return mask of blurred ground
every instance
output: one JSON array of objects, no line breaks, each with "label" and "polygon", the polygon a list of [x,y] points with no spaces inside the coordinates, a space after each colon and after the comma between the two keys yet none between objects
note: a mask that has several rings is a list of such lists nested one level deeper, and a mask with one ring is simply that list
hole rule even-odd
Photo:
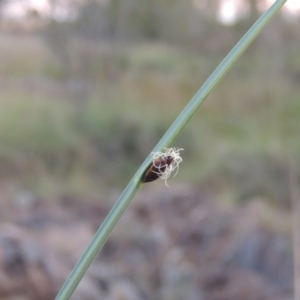
[{"label": "blurred ground", "polygon": [[[93,235],[131,177],[176,117],[219,63],[257,18],[266,2],[251,0],[238,1],[240,13],[233,24],[222,24],[218,16],[221,1],[213,0],[204,2],[172,0],[51,1],[51,13],[44,15],[24,0],[22,8],[27,11],[23,18],[7,18],[4,7],[9,1],[0,1],[0,295],[0,299],[53,299]],[[126,213],[76,293],[73,299],[201,299],[205,300],[216,299],[292,299],[294,281],[299,280],[292,254],[299,255],[299,249],[292,239],[299,231],[290,224],[299,216],[300,156],[300,52],[299,15],[288,15],[285,10],[269,24],[214,91],[193,118],[174,145],[185,149],[182,153],[183,163],[177,176],[169,181],[170,189],[161,182],[147,184]]]},{"label": "blurred ground", "polygon": [[[204,195],[202,190],[180,185],[167,190],[162,187],[158,189],[148,188],[139,194],[85,277],[72,299],[163,299],[180,299],[235,300],[292,299],[293,266],[289,220],[287,215],[280,215],[258,198],[237,207],[219,207]],[[81,201],[66,198],[58,200],[55,205],[36,199],[26,206],[11,201],[1,213],[5,215],[6,225],[2,221],[0,236],[1,250],[0,255],[1,273],[0,290],[2,299],[53,299],[71,269],[74,265],[110,208],[101,198],[97,199],[98,204],[86,205]],[[277,219],[278,227],[274,228],[271,223],[273,218]]]}]

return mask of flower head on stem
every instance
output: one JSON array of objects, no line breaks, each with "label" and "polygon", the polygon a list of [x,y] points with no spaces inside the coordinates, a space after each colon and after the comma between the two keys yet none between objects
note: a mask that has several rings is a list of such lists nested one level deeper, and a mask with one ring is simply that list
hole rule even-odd
[{"label": "flower head on stem", "polygon": [[182,159],[180,155],[180,151],[185,150],[181,148],[166,148],[165,147],[164,152],[154,152],[152,153],[153,157],[153,160],[152,164],[145,177],[144,182],[150,182],[155,180],[159,178],[165,180],[165,183],[168,187],[167,183],[167,179],[169,178],[173,171],[175,171],[175,173],[173,177],[177,174],[179,169],[179,165],[182,161]]}]

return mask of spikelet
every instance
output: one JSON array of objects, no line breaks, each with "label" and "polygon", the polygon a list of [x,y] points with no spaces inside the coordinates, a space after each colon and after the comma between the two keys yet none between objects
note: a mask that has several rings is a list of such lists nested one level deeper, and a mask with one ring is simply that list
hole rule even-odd
[{"label": "spikelet", "polygon": [[182,161],[182,159],[180,155],[180,151],[185,150],[181,148],[166,148],[165,147],[164,152],[154,152],[152,153],[153,157],[153,161],[151,166],[147,173],[146,174],[144,180],[144,182],[150,182],[155,180],[159,178],[165,180],[165,183],[168,187],[167,183],[167,180],[174,171],[175,171],[173,178],[177,174],[179,169],[179,165]]}]

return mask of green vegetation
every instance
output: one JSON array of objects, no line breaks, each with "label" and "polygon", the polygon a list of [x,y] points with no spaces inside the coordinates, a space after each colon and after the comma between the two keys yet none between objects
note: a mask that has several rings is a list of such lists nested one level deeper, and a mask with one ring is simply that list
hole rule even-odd
[{"label": "green vegetation", "polygon": [[[159,170],[160,175],[168,174],[167,168],[172,168],[173,162],[176,163],[175,170],[178,166],[178,163],[183,161],[178,152],[185,149],[168,148],[177,138],[186,126],[190,120],[209,95],[217,86],[233,65],[244,52],[269,21],[281,7],[285,1],[278,1],[263,14],[259,19],[247,32],[234,47],[218,66],[205,82],[171,125],[153,149],[154,155],[149,154],[130,181],[94,236],[89,245],[69,276],[56,298],[57,299],[69,299],[80,282],[88,269],[105,243],[110,234],[141,186],[143,182],[153,181],[148,178],[148,174],[149,168],[155,173]],[[161,174],[160,169],[162,165],[165,169]],[[161,160],[157,166],[157,159]],[[165,153],[159,152],[165,149]],[[165,163],[160,162],[163,158]],[[157,171],[152,170],[153,166]],[[162,176],[166,179],[168,177]],[[171,159],[168,163],[169,158]]]},{"label": "green vegetation", "polygon": [[[176,48],[160,43],[129,45],[117,48],[102,43],[87,47],[80,40],[72,41],[73,56],[68,69],[59,62],[41,39],[31,37],[23,39],[2,37],[0,49],[1,64],[0,140],[1,177],[8,181],[18,179],[17,184],[40,193],[87,193],[92,189],[124,185],[160,138],[174,119],[221,59],[221,55],[205,55],[188,49]],[[184,147],[184,162],[177,180],[212,186],[219,182],[216,193],[230,192],[235,200],[244,200],[257,194],[265,196],[272,201],[282,201],[284,191],[281,187],[286,185],[285,172],[287,153],[291,152],[299,161],[300,145],[300,103],[297,91],[297,65],[300,61],[299,54],[292,50],[298,42],[296,38],[285,56],[286,66],[276,69],[274,57],[268,54],[268,50],[255,45],[243,57],[213,93],[182,134],[175,146]],[[13,49],[21,47],[23,51],[16,54]]]}]

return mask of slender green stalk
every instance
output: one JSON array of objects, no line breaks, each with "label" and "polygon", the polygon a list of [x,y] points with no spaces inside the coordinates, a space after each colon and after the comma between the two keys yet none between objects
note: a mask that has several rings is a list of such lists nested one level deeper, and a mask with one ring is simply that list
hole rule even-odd
[{"label": "slender green stalk", "polygon": [[[171,145],[181,132],[200,106],[237,60],[275,14],[284,4],[288,0],[278,0],[267,10],[236,45],[220,64],[203,85],[191,100],[152,151],[156,152]],[[144,174],[147,170],[152,162],[152,156],[149,155],[134,176],[106,218],[83,255],[75,267],[56,298],[56,300],[65,300],[69,299],[89,267],[105,243],[111,232],[130,203],[142,185],[142,179]]]}]

